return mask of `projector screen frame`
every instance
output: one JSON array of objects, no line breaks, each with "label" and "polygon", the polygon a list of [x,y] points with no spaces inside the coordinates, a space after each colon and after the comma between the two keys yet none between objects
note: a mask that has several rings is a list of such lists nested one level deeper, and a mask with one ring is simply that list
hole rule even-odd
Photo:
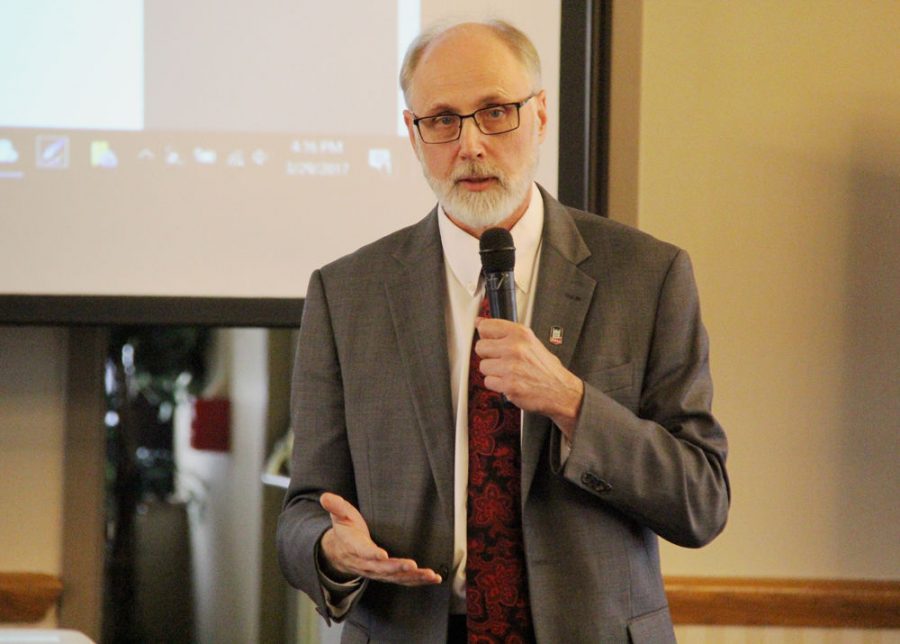
[{"label": "projector screen frame", "polygon": [[[561,202],[606,217],[610,75],[612,0],[587,0],[561,3],[560,99],[558,195]],[[142,325],[242,327],[300,327],[304,298],[174,297],[18,294],[0,295],[0,325],[75,326]]]}]

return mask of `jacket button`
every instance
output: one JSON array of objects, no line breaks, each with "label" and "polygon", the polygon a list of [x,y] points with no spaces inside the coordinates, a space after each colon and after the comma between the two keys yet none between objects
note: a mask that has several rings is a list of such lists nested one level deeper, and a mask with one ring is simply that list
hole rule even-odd
[{"label": "jacket button", "polygon": [[589,472],[585,472],[581,478],[581,482],[590,489],[598,493],[604,493],[612,490],[612,486],[606,481]]},{"label": "jacket button", "polygon": [[447,579],[449,573],[449,569],[447,565],[442,565],[435,571],[442,577],[443,581]]}]

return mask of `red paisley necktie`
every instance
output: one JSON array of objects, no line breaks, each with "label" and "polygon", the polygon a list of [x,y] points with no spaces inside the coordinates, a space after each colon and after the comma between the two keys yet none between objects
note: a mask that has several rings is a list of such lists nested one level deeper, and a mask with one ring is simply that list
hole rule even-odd
[{"label": "red paisley necktie", "polygon": [[[480,359],[473,347],[479,336],[476,331],[470,359],[468,416],[469,426],[469,469],[467,511],[467,548],[466,581],[468,642],[474,644],[535,642],[528,599],[521,519],[520,433],[521,412],[498,393],[487,389],[479,369]],[[486,298],[482,303],[480,316],[490,317]]]}]

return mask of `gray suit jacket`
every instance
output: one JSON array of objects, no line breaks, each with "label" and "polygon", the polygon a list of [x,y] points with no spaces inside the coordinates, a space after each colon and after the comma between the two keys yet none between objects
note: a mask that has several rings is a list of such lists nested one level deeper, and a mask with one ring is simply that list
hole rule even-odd
[{"label": "gray suit jacket", "polygon": [[[538,642],[674,642],[659,566],[657,536],[695,548],[708,542],[724,528],[729,504],[725,434],[710,412],[712,389],[708,368],[708,348],[689,260],[683,251],[623,225],[565,207],[544,193],[545,221],[532,328],[548,349],[585,382],[585,394],[571,453],[563,466],[559,459],[560,431],[545,417],[526,413],[523,428],[523,526],[531,607]],[[280,563],[288,581],[326,610],[314,563],[316,543],[331,521],[317,503],[322,491],[333,491],[355,504],[367,521],[374,540],[393,556],[409,557],[444,576],[442,585],[412,588],[369,582],[345,620],[344,642],[442,642],[446,635],[453,550],[454,428],[444,314],[446,286],[436,210],[420,221],[319,270],[311,278],[303,316],[293,382],[292,423],[295,439],[291,480],[277,534]],[[551,326],[563,327],[563,344],[548,341]]]}]

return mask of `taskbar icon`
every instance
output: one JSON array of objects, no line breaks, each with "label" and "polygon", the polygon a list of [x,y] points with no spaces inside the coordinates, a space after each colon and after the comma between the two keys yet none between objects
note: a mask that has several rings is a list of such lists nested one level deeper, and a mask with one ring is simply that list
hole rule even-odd
[{"label": "taskbar icon", "polygon": [[38,135],[36,139],[36,166],[41,169],[65,169],[69,167],[69,155],[70,141],[68,136],[60,135]]}]

